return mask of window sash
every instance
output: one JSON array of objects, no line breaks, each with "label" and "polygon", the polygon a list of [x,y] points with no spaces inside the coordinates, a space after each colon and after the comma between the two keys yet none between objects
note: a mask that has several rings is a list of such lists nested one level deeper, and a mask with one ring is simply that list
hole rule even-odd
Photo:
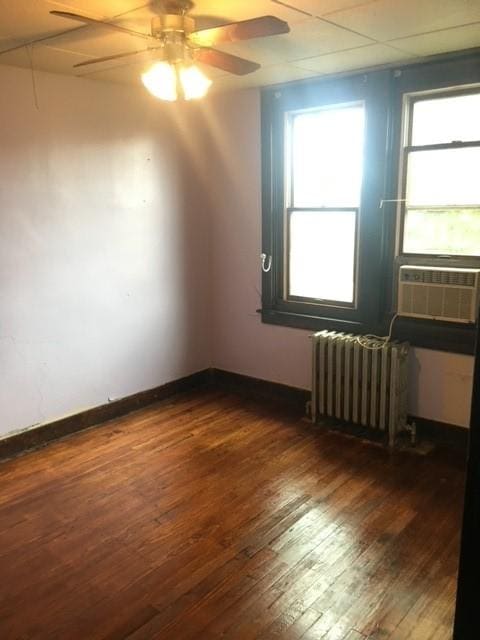
[{"label": "window sash", "polygon": [[[480,206],[460,206],[414,207],[406,207],[404,223],[407,230],[410,224],[417,228],[419,235],[415,236],[410,229],[410,235],[405,231],[403,241],[403,256],[430,256],[430,258],[442,258],[462,260],[480,260],[480,244],[478,240],[480,229]],[[457,251],[452,251],[450,247],[458,246]],[[467,247],[471,249],[470,254]],[[462,212],[464,218],[462,222]]]},{"label": "window sash", "polygon": [[[289,207],[286,209],[285,222],[285,235],[286,239],[285,243],[284,262],[284,300],[287,302],[307,303],[322,306],[350,309],[356,309],[358,298],[358,261],[359,229],[359,207]],[[291,216],[296,212],[351,212],[355,214],[353,269],[353,298],[352,302],[329,299],[317,298],[301,296],[297,296],[290,294],[290,255],[291,243],[290,239],[291,223]]]},{"label": "window sash", "polygon": [[[475,85],[467,87],[461,88],[455,86],[434,90],[428,90],[419,94],[411,95],[408,97],[409,107],[409,112],[407,116],[409,120],[408,135],[408,142],[411,143],[413,139],[413,117],[415,105],[422,102],[430,102],[437,99],[440,100],[447,98],[455,98],[464,96],[480,94],[480,89],[478,85]],[[470,140],[462,140],[463,143],[467,144],[472,141]],[[430,145],[424,144],[416,146],[420,147],[426,147]],[[445,143],[447,144],[454,142],[452,140]],[[455,139],[455,143],[460,141],[460,139]],[[434,144],[443,144],[441,143],[431,143]]]},{"label": "window sash", "polygon": [[[339,309],[343,308],[353,310],[357,308],[358,294],[358,252],[359,218],[360,203],[362,199],[365,156],[366,103],[364,99],[354,99],[346,101],[328,101],[311,107],[286,111],[284,115],[284,160],[285,164],[284,177],[284,211],[283,236],[284,236],[282,298],[287,303],[300,303]],[[296,119],[304,115],[313,115],[317,113],[337,111],[362,108],[362,155],[360,168],[362,177],[357,201],[353,207],[352,203],[342,206],[337,203],[332,202],[332,206],[323,205],[318,207],[314,201],[303,206],[295,202],[295,152],[294,135]],[[317,298],[291,294],[291,266],[290,262],[291,252],[291,222],[292,214],[299,211],[312,212],[340,212],[347,211],[355,213],[353,252],[353,292],[352,301],[344,301],[331,298]],[[321,148],[319,153],[325,153]]]},{"label": "window sash", "polygon": [[[323,112],[339,111],[351,109],[357,109],[361,108],[363,113],[362,134],[363,141],[360,192],[358,202],[345,204],[343,208],[347,209],[351,207],[360,205],[362,190],[363,189],[365,144],[365,125],[366,107],[365,100],[354,100],[346,102],[327,102],[318,106],[293,110],[285,112],[284,123],[285,157],[285,174],[284,183],[285,205],[287,207],[295,208],[313,209],[317,207],[326,209],[327,205],[312,201],[306,204],[297,204],[295,196],[296,187],[295,182],[295,165],[294,158],[295,154],[294,135],[295,122],[298,117]],[[334,209],[338,203],[333,202],[330,208]]]}]

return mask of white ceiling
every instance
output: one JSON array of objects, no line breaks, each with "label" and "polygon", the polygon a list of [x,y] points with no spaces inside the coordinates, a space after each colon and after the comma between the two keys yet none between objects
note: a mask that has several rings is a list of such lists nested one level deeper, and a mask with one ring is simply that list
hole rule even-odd
[{"label": "white ceiling", "polygon": [[[274,15],[288,22],[292,31],[288,34],[218,47],[228,52],[261,63],[262,69],[248,76],[237,77],[206,67],[205,71],[213,78],[216,90],[269,84],[390,63],[413,60],[417,57],[480,46],[480,0],[202,0],[198,0],[192,13],[203,27],[264,15]],[[0,63],[87,77],[98,80],[125,83],[138,83],[140,74],[149,62],[148,56],[121,59],[78,69],[71,68],[76,62],[144,48],[144,40],[94,26],[79,26],[78,22],[50,15],[51,10],[75,11],[148,33],[153,12],[149,2],[137,0],[0,0],[0,52],[31,40],[70,31],[40,43],[0,55]]]}]

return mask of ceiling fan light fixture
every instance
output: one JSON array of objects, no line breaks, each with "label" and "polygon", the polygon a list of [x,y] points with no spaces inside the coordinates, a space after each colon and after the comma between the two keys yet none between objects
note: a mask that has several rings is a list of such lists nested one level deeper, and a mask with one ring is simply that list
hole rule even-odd
[{"label": "ceiling fan light fixture", "polygon": [[198,67],[192,64],[179,63],[175,64],[164,61],[160,61],[152,65],[149,70],[142,74],[142,81],[147,90],[154,96],[162,100],[171,101],[176,101],[180,96],[187,100],[198,99],[205,96],[212,82]]},{"label": "ceiling fan light fixture", "polygon": [[149,92],[154,96],[162,100],[171,101],[177,100],[177,77],[175,67],[168,62],[162,61],[154,64],[149,70],[142,74],[141,78],[144,85]]},{"label": "ceiling fan light fixture", "polygon": [[212,82],[196,65],[190,65],[186,66],[181,66],[179,70],[179,76],[183,91],[183,95],[186,100],[198,99],[204,97],[212,83]]}]

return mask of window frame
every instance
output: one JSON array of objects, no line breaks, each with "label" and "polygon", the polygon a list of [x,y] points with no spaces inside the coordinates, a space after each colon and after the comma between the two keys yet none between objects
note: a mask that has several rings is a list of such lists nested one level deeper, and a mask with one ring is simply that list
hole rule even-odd
[{"label": "window frame", "polygon": [[[288,111],[284,112],[284,138],[286,142],[284,149],[284,244],[283,267],[283,300],[287,302],[310,304],[316,307],[357,309],[358,299],[359,247],[360,219],[360,212],[362,196],[362,187],[357,206],[295,206],[295,188],[293,154],[293,131],[295,118],[303,114],[307,114],[330,109],[344,109],[361,106],[364,112],[364,131],[365,129],[366,109],[365,100],[356,100],[333,105],[325,104],[311,108]],[[295,296],[290,294],[290,253],[291,231],[291,214],[297,211],[314,212],[355,211],[355,235],[353,265],[353,301],[349,302],[331,299],[323,299],[306,296]],[[363,168],[365,149],[362,149],[362,173]]]},{"label": "window frame", "polygon": [[[419,151],[442,150],[473,148],[480,148],[480,140],[456,141],[423,145],[412,145],[413,113],[414,105],[420,101],[475,94],[480,94],[480,83],[464,87],[453,87],[436,90],[415,92],[404,94],[402,112],[403,116],[402,131],[402,145],[400,149],[399,172],[399,179],[397,222],[396,256],[406,259],[408,264],[412,259],[417,265],[419,260],[425,259],[435,266],[437,260],[448,260],[451,266],[480,268],[480,255],[454,254],[433,254],[409,252],[404,250],[405,240],[405,220],[407,211],[406,202],[406,189],[408,177],[408,165],[410,153]],[[469,207],[460,205],[452,208],[464,209]],[[480,202],[476,205],[480,206]]]},{"label": "window frame", "polygon": [[[381,233],[374,221],[377,206],[382,196],[384,186],[381,172],[375,172],[373,167],[384,162],[384,139],[378,135],[379,127],[372,124],[383,121],[383,133],[387,134],[387,115],[379,107],[378,95],[385,91],[388,74],[383,71],[365,75],[356,75],[341,80],[329,79],[264,90],[262,94],[262,163],[263,251],[272,257],[272,267],[268,273],[263,273],[262,286],[262,318],[264,322],[313,329],[326,328],[344,331],[363,332],[377,322],[379,299],[373,294],[380,275]],[[363,188],[356,218],[357,231],[356,248],[356,285],[355,305],[304,298],[298,300],[288,297],[287,279],[288,217],[286,171],[286,143],[287,119],[292,113],[310,110],[359,103],[365,104],[365,133],[363,186],[367,182],[370,189]],[[378,253],[378,260],[370,263],[366,257]],[[317,207],[303,207],[302,210],[315,210]],[[353,209],[342,206],[341,210]]]},{"label": "window frame", "polygon": [[[264,323],[314,330],[326,329],[356,333],[386,334],[395,308],[398,271],[401,264],[413,264],[451,267],[479,265],[480,259],[476,257],[467,264],[465,258],[399,253],[398,201],[401,197],[401,156],[403,151],[404,101],[408,95],[449,91],[454,87],[464,91],[480,83],[480,51],[458,52],[436,56],[410,64],[305,81],[263,89],[261,97],[262,143],[262,251],[273,257],[271,270],[262,274],[262,303],[261,316]],[[376,149],[376,154],[366,155],[365,164],[369,164],[368,176],[364,175],[364,189],[369,190],[367,219],[370,224],[371,237],[365,236],[371,265],[361,264],[360,269],[367,267],[367,278],[359,289],[360,305],[369,305],[368,313],[347,316],[341,313],[326,313],[326,306],[285,303],[280,296],[284,282],[279,275],[279,260],[284,261],[283,245],[278,242],[279,227],[283,229],[283,223],[279,223],[284,184],[279,177],[278,156],[284,153],[283,135],[279,135],[279,113],[291,104],[297,105],[297,109],[319,106],[318,96],[327,93],[334,98],[353,86],[357,88],[357,100],[365,99],[366,108],[366,141]],[[394,335],[397,339],[409,341],[414,346],[465,354],[473,354],[476,329],[475,325],[399,317],[395,322]],[[359,233],[360,251],[365,252],[365,237]],[[377,126],[370,129],[369,124],[377,115]],[[330,104],[342,102],[330,98]],[[371,224],[376,216],[376,225]]]},{"label": "window frame", "polygon": [[[385,230],[385,242],[387,249],[385,256],[383,297],[384,311],[384,326],[391,315],[388,311],[395,307],[397,289],[398,269],[405,264],[413,264],[429,266],[454,267],[477,266],[478,259],[467,261],[463,258],[412,254],[404,256],[398,252],[399,212],[401,204],[397,204],[402,197],[401,184],[401,165],[404,134],[404,105],[406,97],[415,94],[428,94],[432,95],[456,89],[467,90],[480,83],[480,53],[467,51],[434,56],[418,63],[396,67],[391,70],[391,92],[390,103],[392,127],[391,132],[391,144],[387,169],[385,199],[388,203],[386,208],[389,213]],[[470,325],[405,317],[397,320],[395,324],[395,335],[398,339],[407,340],[414,346],[456,353],[470,354],[474,352],[477,325]]]}]

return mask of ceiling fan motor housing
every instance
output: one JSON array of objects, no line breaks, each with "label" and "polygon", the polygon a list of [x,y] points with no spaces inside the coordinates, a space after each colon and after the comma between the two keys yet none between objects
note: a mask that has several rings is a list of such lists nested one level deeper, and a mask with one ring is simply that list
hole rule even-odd
[{"label": "ceiling fan motor housing", "polygon": [[195,27],[194,19],[186,15],[174,14],[163,14],[152,18],[151,27],[152,35],[157,38],[161,39],[166,34],[172,32],[178,32],[187,35],[193,32]]},{"label": "ceiling fan motor housing", "polygon": [[185,15],[175,14],[163,14],[152,18],[152,35],[163,43],[163,56],[168,62],[173,63],[184,61],[187,57],[187,36],[194,30],[195,24],[193,19]]},{"label": "ceiling fan motor housing", "polygon": [[159,13],[168,14],[185,14],[193,9],[195,3],[191,0],[157,0],[158,7],[157,10]]}]

